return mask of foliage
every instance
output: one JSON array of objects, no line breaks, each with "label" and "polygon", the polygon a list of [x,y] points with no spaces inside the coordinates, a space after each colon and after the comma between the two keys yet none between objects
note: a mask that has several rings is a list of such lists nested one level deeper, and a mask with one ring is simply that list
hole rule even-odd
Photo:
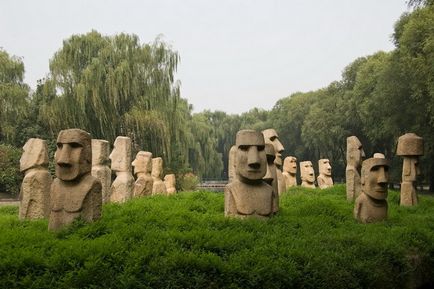
[{"label": "foliage", "polygon": [[21,58],[11,56],[4,50],[0,49],[0,142],[7,142],[13,144],[16,142],[16,137],[17,123],[26,116],[28,107],[29,87],[23,82],[24,72],[24,65]]},{"label": "foliage", "polygon": [[197,176],[190,172],[191,173],[186,173],[178,176],[177,179],[177,190],[180,191],[195,191],[199,183],[199,179]]},{"label": "foliage", "polygon": [[0,192],[4,193],[8,193],[14,195],[18,195],[22,178],[19,167],[19,162],[22,152],[22,150],[9,145],[4,145],[0,144]]},{"label": "foliage", "polygon": [[47,221],[18,221],[16,209],[0,208],[0,288],[403,288],[422,284],[408,284],[417,275],[416,281],[433,281],[434,239],[434,200],[430,197],[421,197],[420,206],[413,208],[398,207],[398,192],[389,192],[389,219],[383,223],[366,225],[358,224],[352,217],[352,205],[345,200],[345,190],[342,185],[328,190],[317,190],[294,188],[282,197],[280,213],[268,221],[230,219],[223,217],[223,195],[209,192],[183,193],[171,197],[157,196],[132,200],[124,205],[110,204],[104,206],[102,219],[92,224],[78,222],[58,233],[47,232]]}]

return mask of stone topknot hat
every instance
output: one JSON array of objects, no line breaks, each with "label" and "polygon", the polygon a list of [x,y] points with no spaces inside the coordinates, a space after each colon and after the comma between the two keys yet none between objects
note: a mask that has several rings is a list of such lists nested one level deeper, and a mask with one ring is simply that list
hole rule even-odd
[{"label": "stone topknot hat", "polygon": [[396,154],[399,156],[419,156],[423,155],[424,147],[423,140],[424,139],[420,137],[413,133],[406,133],[398,138],[398,142]]}]

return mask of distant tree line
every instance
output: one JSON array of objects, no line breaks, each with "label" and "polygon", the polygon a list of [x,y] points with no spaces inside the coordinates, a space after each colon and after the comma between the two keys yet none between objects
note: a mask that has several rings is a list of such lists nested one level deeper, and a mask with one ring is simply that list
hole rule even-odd
[{"label": "distant tree line", "polygon": [[146,150],[164,158],[166,171],[180,173],[191,171],[203,178],[226,178],[228,153],[238,130],[245,128],[261,130],[272,127],[276,129],[286,150],[284,155],[294,155],[300,160],[312,160],[314,165],[319,158],[330,158],[335,179],[344,180],[345,169],[346,137],[356,134],[362,142],[368,157],[375,152],[383,152],[392,162],[392,181],[399,183],[401,172],[402,160],[395,155],[397,137],[407,132],[414,132],[425,139],[425,156],[421,158],[422,181],[434,186],[434,1],[411,1],[412,11],[403,14],[396,23],[392,39],[396,48],[389,52],[380,52],[356,59],[343,70],[342,79],[316,91],[295,93],[278,101],[270,111],[255,108],[238,116],[219,111],[207,111],[193,114],[191,105],[180,96],[179,84],[174,78],[179,60],[179,54],[158,38],[151,44],[141,44],[137,36],[126,34],[104,36],[95,31],[82,35],[74,35],[64,41],[63,46],[50,60],[50,73],[41,80],[33,93],[23,81],[24,67],[22,60],[0,49],[0,143],[21,147],[29,137],[39,137],[49,140],[54,150],[54,141],[60,129],[78,127],[89,131],[93,137],[106,139],[112,143],[118,134],[132,137],[135,151]]}]

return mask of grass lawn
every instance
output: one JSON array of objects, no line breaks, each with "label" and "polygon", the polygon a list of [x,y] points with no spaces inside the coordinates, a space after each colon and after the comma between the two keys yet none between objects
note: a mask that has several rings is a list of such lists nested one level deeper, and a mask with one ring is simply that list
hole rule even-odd
[{"label": "grass lawn", "polygon": [[399,192],[389,191],[389,219],[383,223],[365,225],[356,223],[352,215],[353,205],[345,200],[345,186],[339,185],[327,190],[294,188],[281,197],[279,214],[267,221],[229,219],[224,217],[223,194],[207,192],[187,192],[168,197],[160,196],[136,199],[122,205],[110,204],[103,206],[103,219],[91,224],[78,222],[58,233],[47,232],[48,220],[32,221],[18,221],[18,207],[0,207],[0,288],[414,288],[434,281],[434,197],[421,195],[418,207],[407,208],[398,206]]}]

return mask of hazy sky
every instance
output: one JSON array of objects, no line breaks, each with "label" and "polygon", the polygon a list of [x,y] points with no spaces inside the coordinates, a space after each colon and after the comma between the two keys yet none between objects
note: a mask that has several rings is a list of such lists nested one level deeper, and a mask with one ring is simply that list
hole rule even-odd
[{"label": "hazy sky", "polygon": [[147,1],[121,0],[117,1],[101,0],[76,0],[72,1],[50,0],[29,1],[19,0],[0,0],[0,46],[12,55],[23,57],[26,70],[25,81],[34,88],[38,79],[42,78],[49,72],[48,63],[53,54],[62,47],[62,41],[74,34],[82,34],[94,29],[107,36],[122,32],[138,35],[142,43],[151,42],[160,34],[181,56],[177,77],[181,82],[181,93],[194,107],[195,113],[205,109],[225,111],[229,113],[242,113],[254,107],[271,109],[277,100],[298,91],[307,91],[324,87],[334,80],[339,80],[344,67],[357,58],[382,50],[388,51],[394,48],[391,39],[394,23],[407,8],[405,0],[312,0],[252,1],[230,0],[208,1],[203,0],[173,1],[163,0]]}]

